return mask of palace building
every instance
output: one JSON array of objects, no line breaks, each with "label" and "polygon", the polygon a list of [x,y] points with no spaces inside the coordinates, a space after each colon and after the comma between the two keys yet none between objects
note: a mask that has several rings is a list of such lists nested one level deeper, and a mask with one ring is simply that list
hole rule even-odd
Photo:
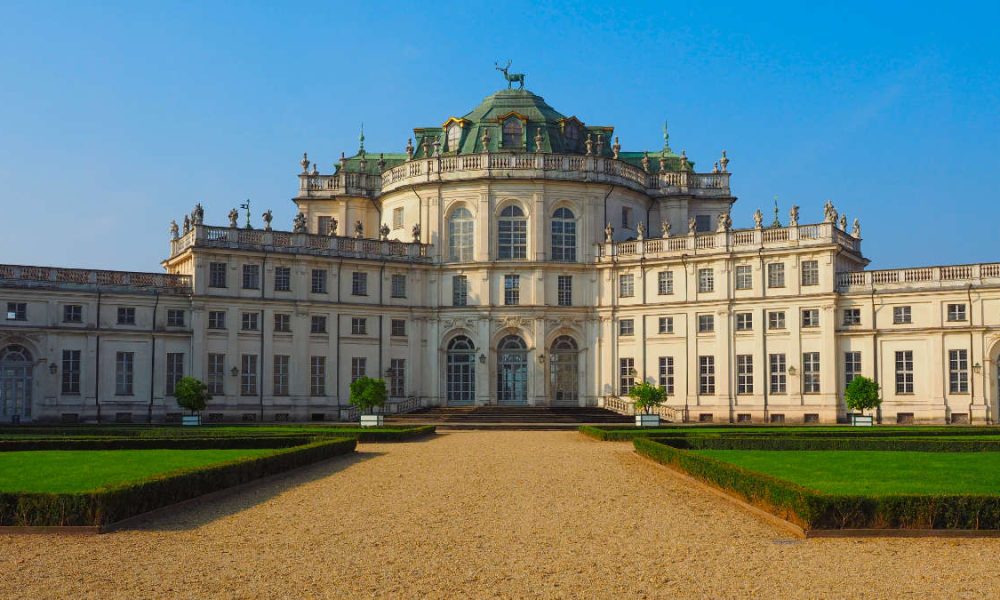
[{"label": "palace building", "polygon": [[211,421],[340,420],[354,417],[348,403],[349,385],[358,375],[385,377],[390,393],[389,413],[425,407],[494,405],[600,407],[629,412],[628,390],[639,379],[659,383],[669,396],[661,414],[673,421],[829,423],[845,420],[844,387],[856,374],[875,378],[882,388],[881,422],[988,423],[998,420],[1000,333],[1000,263],[867,271],[858,221],[849,224],[831,204],[755,218],[745,229],[732,224],[729,161],[724,152],[715,166],[701,169],[669,143],[650,151],[623,151],[612,128],[562,114],[528,90],[507,88],[489,96],[468,113],[415,129],[402,154],[360,150],[325,172],[303,155],[292,230],[271,226],[270,210],[261,220],[233,209],[228,223],[205,224],[201,205],[173,227],[163,273],[137,273],[0,264],[0,421],[159,422],[180,419],[172,385],[186,374],[206,381],[214,397],[206,411]]}]

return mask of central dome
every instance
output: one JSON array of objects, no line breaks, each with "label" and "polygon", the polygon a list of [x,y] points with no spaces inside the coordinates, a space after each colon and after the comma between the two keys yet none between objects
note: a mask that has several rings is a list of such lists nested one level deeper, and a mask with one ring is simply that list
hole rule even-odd
[{"label": "central dome", "polygon": [[543,98],[527,90],[519,89],[506,89],[497,92],[485,98],[480,104],[462,118],[475,123],[488,122],[495,123],[501,118],[513,112],[525,117],[534,124],[557,125],[565,116],[548,105]]}]

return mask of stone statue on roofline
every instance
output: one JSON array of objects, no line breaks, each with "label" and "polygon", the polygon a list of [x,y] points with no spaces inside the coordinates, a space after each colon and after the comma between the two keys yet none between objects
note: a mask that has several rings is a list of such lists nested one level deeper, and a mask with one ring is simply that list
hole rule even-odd
[{"label": "stone statue on roofline", "polygon": [[618,136],[616,136],[615,141],[612,147],[613,158],[617,160],[619,158],[621,147]]},{"label": "stone statue on roofline", "polygon": [[716,232],[724,232],[728,231],[731,227],[731,219],[728,212],[722,212],[718,217],[717,228]]},{"label": "stone statue on roofline", "polygon": [[609,220],[604,230],[605,234],[605,242],[609,243],[613,242],[614,228]]},{"label": "stone statue on roofline", "polygon": [[175,220],[171,220],[169,229],[170,231],[171,240],[176,240],[179,236],[179,229],[178,225]]},{"label": "stone statue on roofline", "polygon": [[361,220],[357,220],[354,226],[355,237],[359,239],[363,238],[364,228],[363,224]]},{"label": "stone statue on roofline", "polygon": [[329,222],[328,227],[327,235],[332,237],[337,235],[337,231],[339,223],[336,217],[331,217]]},{"label": "stone statue on roofline", "polygon": [[202,225],[204,221],[204,209],[201,203],[196,203],[196,204],[192,212],[192,225]]},{"label": "stone statue on roofline", "polygon": [[670,237],[671,233],[671,223],[668,219],[664,219],[661,224],[661,228],[662,238],[666,239]]},{"label": "stone statue on roofline", "polygon": [[238,227],[238,222],[239,214],[236,208],[232,208],[228,213],[229,223],[229,228],[234,228]]},{"label": "stone statue on roofline", "polygon": [[690,216],[688,220],[688,233],[691,235],[695,235],[697,231],[697,224],[695,216]]},{"label": "stone statue on roofline", "polygon": [[637,240],[642,241],[645,236],[645,229],[644,224],[640,221],[637,225],[636,229],[637,233]]},{"label": "stone statue on roofline", "polygon": [[293,233],[307,233],[306,218],[302,212],[298,212],[293,220]]},{"label": "stone statue on roofline", "polygon": [[599,157],[603,155],[603,150],[605,142],[604,137],[602,133],[598,133],[597,136],[596,149],[596,153]]},{"label": "stone statue on roofline", "polygon": [[272,231],[272,224],[273,216],[272,211],[269,209],[263,213],[262,217],[264,224],[264,231]]},{"label": "stone statue on roofline", "polygon": [[302,167],[302,174],[308,174],[310,162],[306,153],[304,151],[302,160],[299,162]]},{"label": "stone statue on roofline", "polygon": [[763,223],[763,214],[762,212],[758,207],[753,214],[754,228],[759,230],[763,228],[762,221]]},{"label": "stone statue on roofline", "polygon": [[789,214],[789,226],[794,227],[798,226],[799,222],[799,205],[792,205]]},{"label": "stone statue on roofline", "polygon": [[190,219],[188,215],[185,215],[183,221],[183,233],[186,234],[190,231],[191,228],[190,223]]},{"label": "stone statue on roofline", "polygon": [[415,223],[412,229],[413,243],[420,243],[421,228],[419,223]]},{"label": "stone statue on roofline", "polygon": [[593,153],[593,142],[592,137],[590,133],[588,133],[585,140],[586,155],[590,157]]},{"label": "stone statue on roofline", "polygon": [[380,239],[384,241],[387,240],[391,230],[387,224],[383,223],[379,229]]},{"label": "stone statue on roofline", "polygon": [[412,160],[414,152],[414,147],[412,142],[412,138],[408,138],[407,144],[405,149],[407,156],[407,161]]},{"label": "stone statue on roofline", "polygon": [[689,163],[686,153],[686,150],[682,150],[681,157],[680,156],[681,164],[681,170],[685,171],[688,169]]},{"label": "stone statue on roofline", "polygon": [[543,137],[542,135],[541,128],[537,129],[534,137],[535,147],[535,152],[542,152]]},{"label": "stone statue on roofline", "polygon": [[644,151],[643,158],[642,156],[641,162],[642,168],[644,172],[648,173],[650,169],[649,168],[649,160],[648,151]]},{"label": "stone statue on roofline", "polygon": [[489,128],[484,128],[481,138],[482,150],[484,152],[489,152],[490,143],[491,139],[489,131]]},{"label": "stone statue on roofline", "polygon": [[861,229],[859,220],[860,219],[856,218],[853,220],[853,224],[851,233],[852,237],[857,238],[855,239],[860,239],[861,235]]},{"label": "stone statue on roofline", "polygon": [[847,232],[847,219],[846,214],[842,214],[840,215],[839,224],[839,228],[843,231]]},{"label": "stone statue on roofline", "polygon": [[827,200],[824,206],[824,223],[835,223],[837,220],[837,212],[831,200]]}]

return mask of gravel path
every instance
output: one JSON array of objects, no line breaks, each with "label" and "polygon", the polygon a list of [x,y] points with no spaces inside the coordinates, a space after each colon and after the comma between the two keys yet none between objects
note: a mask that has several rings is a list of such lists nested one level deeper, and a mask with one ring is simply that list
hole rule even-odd
[{"label": "gravel path", "polygon": [[629,444],[595,442],[573,432],[457,432],[414,443],[360,445],[358,455],[308,467],[232,496],[219,498],[140,523],[135,529],[100,536],[0,535],[0,598],[294,597],[763,597],[998,597],[1000,539],[796,539],[727,501],[701,490],[660,466],[634,455]]}]

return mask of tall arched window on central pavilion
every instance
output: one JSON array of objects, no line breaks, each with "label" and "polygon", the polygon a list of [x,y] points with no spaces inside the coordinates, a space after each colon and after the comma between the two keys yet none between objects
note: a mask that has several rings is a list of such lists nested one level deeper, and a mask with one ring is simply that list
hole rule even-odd
[{"label": "tall arched window on central pavilion", "polygon": [[475,347],[469,338],[459,335],[450,342],[447,349],[446,386],[447,402],[449,406],[459,406],[472,405],[475,400]]},{"label": "tall arched window on central pavilion", "polygon": [[556,210],[553,216],[551,224],[551,259],[555,261],[576,262],[576,227],[575,216],[570,209],[564,207]]},{"label": "tall arched window on central pavilion", "polygon": [[503,148],[509,148],[518,149],[522,148],[523,128],[521,120],[516,117],[510,117],[503,122]]},{"label": "tall arched window on central pavilion", "polygon": [[454,261],[468,262],[473,260],[474,222],[471,214],[467,208],[459,207],[452,211],[448,220],[448,234],[449,260]]},{"label": "tall arched window on central pavilion", "polygon": [[526,218],[521,208],[515,205],[509,205],[501,211],[498,226],[498,259],[526,259]]},{"label": "tall arched window on central pavilion", "polygon": [[461,138],[461,127],[456,123],[452,123],[447,130],[447,151],[452,152],[456,152],[458,151]]}]

